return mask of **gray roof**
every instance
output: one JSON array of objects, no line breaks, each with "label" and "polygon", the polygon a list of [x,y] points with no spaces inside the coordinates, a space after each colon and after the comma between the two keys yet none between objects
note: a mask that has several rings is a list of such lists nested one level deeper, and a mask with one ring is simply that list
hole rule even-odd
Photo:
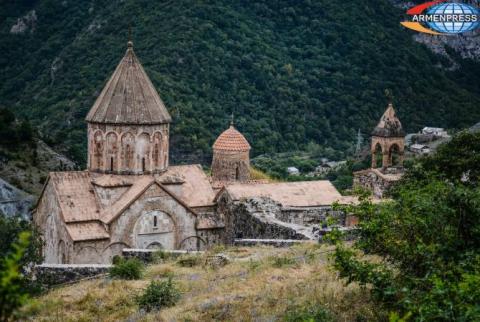
[{"label": "gray roof", "polygon": [[159,124],[171,122],[171,118],[164,104],[135,54],[133,50],[133,45],[130,41],[125,55],[122,59],[108,82],[97,99],[87,116],[85,121],[95,123],[124,124]]},{"label": "gray roof", "polygon": [[404,137],[405,133],[402,126],[400,121],[396,115],[392,104],[390,103],[387,109],[381,118],[380,121],[373,131],[371,136],[390,137]]}]

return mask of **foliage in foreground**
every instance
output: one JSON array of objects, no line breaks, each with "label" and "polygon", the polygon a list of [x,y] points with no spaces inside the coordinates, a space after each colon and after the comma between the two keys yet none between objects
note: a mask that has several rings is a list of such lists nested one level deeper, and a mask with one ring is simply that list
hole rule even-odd
[{"label": "foliage in foreground", "polygon": [[[436,155],[422,160],[411,167],[406,176],[392,192],[393,200],[376,206],[363,195],[360,205],[346,209],[360,218],[360,238],[351,249],[339,243],[335,254],[335,266],[348,282],[357,282],[363,285],[370,285],[373,298],[389,310],[397,312],[399,317],[411,314],[413,319],[424,321],[480,321],[480,220],[479,159],[480,134],[462,133],[440,149]],[[379,256],[382,260],[378,262],[361,260],[356,256],[360,253]]]},{"label": "foliage in foreground", "polygon": [[13,251],[11,252],[5,257],[0,258],[0,322],[8,321],[18,308],[25,304],[28,298],[28,293],[25,288],[22,287],[23,283],[23,275],[21,274],[22,264],[21,266],[22,259],[28,248],[30,236],[28,232],[23,232],[19,235],[18,242],[13,244],[12,247]]},{"label": "foliage in foreground", "polygon": [[175,305],[180,298],[180,293],[170,276],[167,280],[163,281],[152,281],[141,296],[136,300],[139,306],[147,311],[158,310],[164,307],[169,307]]},{"label": "foliage in foreground", "polygon": [[136,280],[142,278],[144,269],[144,264],[139,260],[135,258],[129,259],[117,258],[115,262],[109,272],[110,276],[114,278],[129,280]]}]

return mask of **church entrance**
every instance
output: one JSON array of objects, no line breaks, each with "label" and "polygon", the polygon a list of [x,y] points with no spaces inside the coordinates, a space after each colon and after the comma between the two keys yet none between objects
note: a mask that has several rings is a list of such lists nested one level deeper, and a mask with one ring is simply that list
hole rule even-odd
[{"label": "church entrance", "polygon": [[143,249],[175,249],[175,235],[176,233],[175,224],[171,217],[165,212],[155,210],[142,214],[135,224],[134,229],[135,242],[134,243],[136,248]]}]

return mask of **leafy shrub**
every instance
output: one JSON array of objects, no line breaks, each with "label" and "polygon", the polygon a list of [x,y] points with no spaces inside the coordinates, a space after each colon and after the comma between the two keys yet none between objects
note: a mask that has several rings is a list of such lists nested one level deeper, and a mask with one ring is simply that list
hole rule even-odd
[{"label": "leafy shrub", "polygon": [[284,319],[285,322],[320,322],[335,321],[328,310],[318,305],[313,306],[300,308],[295,308],[288,311],[285,316]]},{"label": "leafy shrub", "polygon": [[164,251],[160,249],[160,250],[155,251],[152,255],[151,260],[154,263],[161,263],[171,258],[171,254]]},{"label": "leafy shrub", "polygon": [[[360,219],[359,239],[355,243],[353,248],[346,247],[336,239],[338,243],[335,255],[335,266],[343,277],[348,281],[370,286],[373,298],[382,306],[396,313],[396,318],[411,315],[412,319],[424,321],[480,321],[480,239],[480,165],[478,157],[480,146],[480,134],[461,133],[439,149],[435,155],[419,160],[410,167],[405,176],[391,192],[392,200],[381,204],[374,204],[364,194],[359,205],[347,207],[346,211],[355,215]],[[384,261],[372,262],[360,257],[362,253],[380,256]]]},{"label": "leafy shrub", "polygon": [[273,257],[272,267],[280,268],[286,266],[291,266],[296,264],[296,260],[293,258],[285,256],[279,256],[277,257]]},{"label": "leafy shrub", "polygon": [[28,232],[23,232],[19,234],[18,242],[13,244],[13,251],[9,253],[6,257],[0,259],[0,321],[9,321],[14,312],[24,304],[25,304],[28,299],[28,292],[23,286],[23,277],[20,271],[22,267],[21,265],[22,259],[28,248],[30,236]]},{"label": "leafy shrub", "polygon": [[201,256],[195,255],[183,255],[177,260],[177,264],[180,266],[185,267],[193,267],[201,264],[202,263],[202,259]]},{"label": "leafy shrub", "polygon": [[175,305],[180,298],[180,293],[173,282],[171,276],[165,281],[152,281],[149,285],[145,290],[143,294],[137,298],[137,302],[139,306],[147,311],[158,310],[164,307],[169,307]]},{"label": "leafy shrub", "polygon": [[143,275],[144,268],[144,264],[139,260],[135,258],[129,259],[125,259],[121,258],[116,260],[116,263],[114,263],[112,268],[111,268],[109,273],[112,278],[116,278],[120,279],[131,280],[140,279]]}]

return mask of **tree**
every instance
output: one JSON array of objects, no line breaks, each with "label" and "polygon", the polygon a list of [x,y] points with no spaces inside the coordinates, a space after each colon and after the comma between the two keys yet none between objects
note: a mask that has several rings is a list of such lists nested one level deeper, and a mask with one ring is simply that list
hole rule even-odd
[{"label": "tree", "polygon": [[18,242],[12,245],[12,251],[7,257],[0,259],[0,321],[3,322],[9,321],[16,310],[28,301],[28,293],[22,286],[23,277],[21,273],[22,264],[21,266],[22,259],[28,247],[30,235],[28,232],[23,232],[19,234]]},{"label": "tree", "polygon": [[[373,297],[382,306],[403,316],[411,314],[414,319],[424,321],[480,321],[480,292],[478,288],[480,279],[480,193],[477,174],[480,168],[480,163],[476,162],[480,143],[480,134],[461,133],[449,143],[441,147],[437,154],[413,164],[402,181],[392,190],[392,200],[379,204],[374,204],[362,194],[360,204],[344,209],[360,217],[359,236],[352,249],[338,242],[335,254],[335,267],[347,281],[370,286]],[[378,256],[382,261],[360,258],[361,254]]]}]

